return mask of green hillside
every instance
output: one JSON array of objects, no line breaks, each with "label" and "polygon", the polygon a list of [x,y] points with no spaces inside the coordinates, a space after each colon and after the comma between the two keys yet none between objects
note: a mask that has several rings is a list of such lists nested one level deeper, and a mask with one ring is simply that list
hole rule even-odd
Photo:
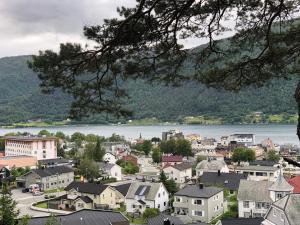
[{"label": "green hillside", "polygon": [[[259,89],[249,88],[238,93],[233,93],[207,88],[203,85],[189,83],[181,87],[167,87],[156,84],[149,85],[139,81],[130,81],[124,84],[131,97],[127,104],[129,108],[135,112],[132,119],[139,119],[156,117],[160,121],[177,121],[191,123],[208,123],[273,122],[295,122],[296,104],[293,98],[293,93],[296,86],[296,80],[274,80],[268,86]],[[27,56],[21,56],[17,57],[9,57],[0,59],[0,125],[26,121],[39,118],[45,121],[60,121],[66,119],[68,115],[68,108],[72,98],[62,93],[58,92],[53,95],[47,95],[41,94],[39,87],[39,81],[36,75],[32,71],[27,68],[26,61],[31,58]],[[120,121],[103,115],[87,118],[83,122],[103,123]],[[263,112],[259,113],[254,114],[254,112]]]}]

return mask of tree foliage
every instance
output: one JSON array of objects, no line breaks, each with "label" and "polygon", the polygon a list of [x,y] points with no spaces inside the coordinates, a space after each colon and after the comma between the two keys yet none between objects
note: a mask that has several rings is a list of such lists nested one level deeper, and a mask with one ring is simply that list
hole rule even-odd
[{"label": "tree foliage", "polygon": [[153,148],[152,155],[152,159],[154,163],[160,163],[161,161],[161,153],[159,148],[155,148],[154,150]]},{"label": "tree foliage", "polygon": [[144,212],[143,213],[143,217],[144,219],[148,219],[156,216],[159,215],[159,209],[155,208],[146,208]]},{"label": "tree foliage", "polygon": [[187,140],[183,139],[180,139],[176,140],[172,139],[170,140],[161,142],[160,145],[161,152],[162,152],[166,154],[175,154],[185,156],[192,156],[192,150],[191,143]]},{"label": "tree foliage", "polygon": [[80,160],[80,165],[79,163],[78,170],[79,174],[85,177],[86,179],[91,180],[92,180],[99,177],[99,165],[93,160],[87,158],[83,158],[85,159]]},{"label": "tree foliage", "polygon": [[2,185],[2,192],[0,195],[0,224],[3,225],[15,225],[17,216],[19,215],[19,211],[16,208],[17,203],[16,202],[12,197],[11,194],[8,184],[4,182]]},{"label": "tree foliage", "polygon": [[280,155],[274,150],[269,150],[267,153],[267,160],[274,161],[279,161],[280,157]]},{"label": "tree foliage", "polygon": [[236,162],[247,162],[254,161],[255,159],[255,152],[253,150],[245,148],[236,148],[233,153],[232,158],[233,161]]}]

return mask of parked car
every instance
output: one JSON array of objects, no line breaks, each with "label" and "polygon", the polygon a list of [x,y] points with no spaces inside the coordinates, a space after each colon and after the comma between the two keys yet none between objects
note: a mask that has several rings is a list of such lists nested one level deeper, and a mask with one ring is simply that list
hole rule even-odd
[{"label": "parked car", "polygon": [[40,191],[36,191],[31,194],[34,196],[40,196],[44,194],[44,193]]},{"label": "parked car", "polygon": [[22,193],[26,193],[29,192],[29,188],[23,188],[22,191]]},{"label": "parked car", "polygon": [[33,192],[40,191],[40,186],[37,184],[33,184],[29,185],[29,191],[33,193]]}]

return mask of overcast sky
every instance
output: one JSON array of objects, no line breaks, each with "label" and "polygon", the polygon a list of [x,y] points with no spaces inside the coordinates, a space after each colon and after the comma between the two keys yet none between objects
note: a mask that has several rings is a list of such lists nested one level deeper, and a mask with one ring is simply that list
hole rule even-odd
[{"label": "overcast sky", "polygon": [[[52,49],[57,50],[60,42],[74,42],[87,43],[82,33],[82,29],[84,25],[101,24],[104,18],[117,17],[116,6],[135,6],[135,0],[0,0],[0,57],[20,55],[37,54],[38,50]],[[193,39],[185,42],[185,47],[191,47],[199,45],[205,42],[205,40]]]}]

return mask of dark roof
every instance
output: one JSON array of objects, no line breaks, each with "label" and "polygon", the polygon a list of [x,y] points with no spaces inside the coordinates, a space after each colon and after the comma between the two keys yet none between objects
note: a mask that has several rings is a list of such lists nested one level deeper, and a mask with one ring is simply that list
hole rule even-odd
[{"label": "dark roof", "polygon": [[202,190],[199,186],[201,185],[188,185],[182,189],[174,194],[177,196],[181,196],[194,197],[205,198],[209,198],[222,191],[223,190],[222,188],[214,187],[203,187]]},{"label": "dark roof", "polygon": [[265,219],[261,218],[231,218],[229,219],[223,219],[221,220],[222,224],[223,225],[261,225],[261,222]]},{"label": "dark roof", "polygon": [[247,175],[246,174],[232,173],[222,173],[218,174],[218,172],[203,172],[203,174],[200,178],[201,183],[204,183],[205,185],[218,186],[223,186],[229,189],[230,190],[238,190],[241,178],[242,179],[247,179]]},{"label": "dark roof", "polygon": [[68,186],[63,190],[68,191],[72,189],[76,190],[81,193],[97,194],[97,195],[102,193],[108,186],[107,185],[92,183],[86,183],[75,181],[74,181],[68,185]]},{"label": "dark roof", "polygon": [[90,197],[86,196],[80,196],[76,199],[80,199],[86,203],[92,203],[93,201]]},{"label": "dark roof", "polygon": [[265,160],[256,160],[248,163],[250,164],[248,165],[252,165],[267,166],[275,166],[273,165],[277,164],[279,163],[275,161]]},{"label": "dark roof", "polygon": [[132,183],[127,183],[125,184],[120,185],[116,186],[113,186],[113,188],[114,188],[118,191],[124,196],[126,196],[131,184]]},{"label": "dark roof", "polygon": [[164,219],[168,219],[167,218],[170,220],[171,224],[178,225],[182,225],[183,223],[180,218],[173,216],[161,214],[155,217],[149,218],[147,222],[148,225],[163,225],[164,223]]},{"label": "dark roof", "polygon": [[51,165],[65,163],[69,163],[69,160],[62,158],[57,158],[53,159],[50,159],[38,160],[38,162],[44,165]]},{"label": "dark roof", "polygon": [[[57,220],[62,224],[65,225],[80,225],[84,224],[93,225],[129,225],[129,222],[125,216],[124,216],[119,212],[118,212],[99,210],[84,209],[82,210],[65,215],[56,215]],[[29,225],[38,225],[45,224],[48,218],[49,217],[34,217],[36,218],[31,218],[29,222]]]},{"label": "dark roof", "polygon": [[183,163],[179,164],[176,164],[171,167],[173,167],[178,170],[181,171],[191,168],[192,168],[192,165],[188,163]]},{"label": "dark roof", "polygon": [[53,176],[53,175],[65,173],[69,173],[75,171],[71,168],[66,166],[58,166],[56,167],[47,168],[39,169],[34,169],[30,172],[33,172],[40,176],[41,177]]}]

